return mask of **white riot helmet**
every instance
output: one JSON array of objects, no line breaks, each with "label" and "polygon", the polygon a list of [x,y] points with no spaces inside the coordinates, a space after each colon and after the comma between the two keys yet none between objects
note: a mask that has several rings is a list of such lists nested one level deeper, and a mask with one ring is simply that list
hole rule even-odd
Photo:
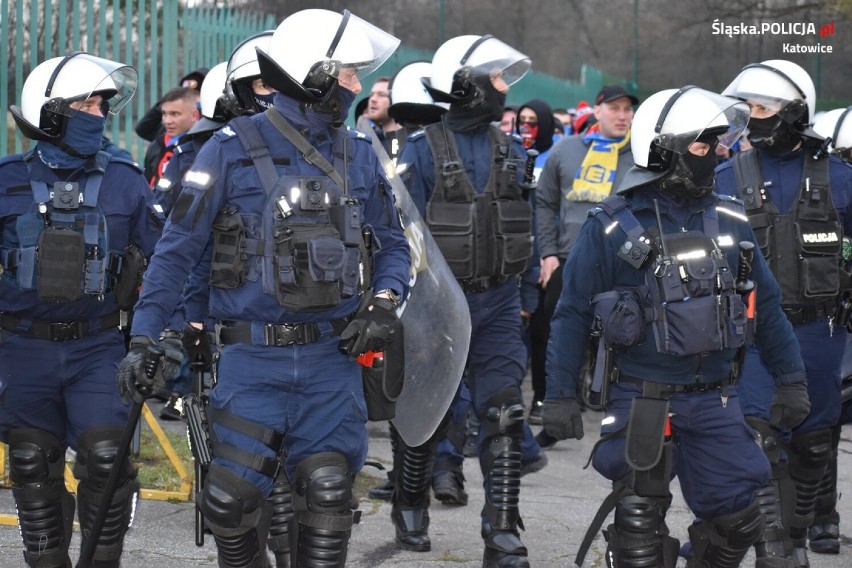
[{"label": "white riot helmet", "polygon": [[83,52],[72,52],[65,56],[52,58],[35,67],[24,82],[21,95],[21,106],[12,105],[10,109],[17,124],[23,134],[30,139],[58,143],[65,133],[66,118],[74,116],[78,112],[70,103],[83,101],[94,95],[100,95],[104,101],[102,111],[104,115],[116,115],[132,97],[137,87],[137,72],[133,67],[117,62],[93,56]]},{"label": "white riot helmet", "polygon": [[227,71],[226,88],[231,111],[235,114],[241,114],[246,111],[260,112],[264,109],[256,101],[252,87],[252,82],[260,76],[260,68],[258,62],[258,49],[266,52],[274,32],[273,30],[267,30],[245,39],[233,49],[227,63]]},{"label": "white riot helmet", "polygon": [[205,78],[200,91],[201,118],[195,122],[187,133],[190,135],[219,129],[233,117],[225,104],[225,86],[227,74],[227,62],[221,62],[210,69]]},{"label": "white riot helmet", "polygon": [[345,72],[356,72],[361,78],[378,68],[393,52],[399,44],[400,40],[345,10],[341,13],[320,9],[308,9],[293,14],[285,19],[274,32],[267,50],[258,49],[258,60],[261,74],[266,84],[287,96],[307,104],[319,112],[336,115],[335,124],[341,124],[345,117],[341,111],[338,93],[338,77]]},{"label": "white riot helmet", "polygon": [[[682,186],[687,193],[700,195],[709,191],[706,183],[694,183],[695,173],[683,159],[692,143],[697,141],[710,143],[715,157],[715,147],[717,143],[729,148],[737,141],[747,126],[750,108],[744,103],[694,86],[688,86],[680,89],[663,90],[647,98],[636,111],[631,128],[631,148],[635,165],[652,174],[644,176],[643,182],[663,179],[665,184]],[[626,182],[619,191],[625,191],[635,186],[626,187]],[[709,188],[712,190],[712,178]]]},{"label": "white riot helmet", "polygon": [[391,103],[387,113],[396,121],[402,124],[411,124],[424,125],[437,122],[450,105],[446,103],[437,103],[433,101],[428,91],[422,82],[422,78],[431,76],[431,62],[423,61],[416,61],[403,66],[391,79],[389,85]]},{"label": "white riot helmet", "polygon": [[432,73],[424,83],[435,101],[452,103],[457,102],[468,102],[476,96],[474,85],[495,76],[500,76],[509,87],[522,78],[531,68],[531,59],[493,36],[464,35],[450,39],[440,46],[433,56],[432,65]]},{"label": "white riot helmet", "polygon": [[780,119],[801,131],[813,122],[816,102],[816,96],[813,82],[808,73],[797,64],[784,60],[768,60],[763,62],[747,65],[722,94],[758,104],[778,114]]},{"label": "white riot helmet", "polygon": [[852,106],[842,109],[835,109],[824,113],[816,118],[813,129],[822,137],[831,139],[830,147],[833,152],[846,161],[852,160]]}]

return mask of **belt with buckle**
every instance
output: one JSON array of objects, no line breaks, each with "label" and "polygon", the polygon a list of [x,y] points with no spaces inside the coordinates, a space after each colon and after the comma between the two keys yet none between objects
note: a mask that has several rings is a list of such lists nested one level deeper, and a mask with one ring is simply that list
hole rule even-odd
[{"label": "belt with buckle", "polygon": [[643,391],[643,396],[659,397],[673,394],[699,392],[705,392],[715,390],[720,390],[735,384],[729,377],[719,381],[702,383],[700,382],[681,384],[660,383],[623,375],[620,375],[617,382],[622,383],[636,384],[641,386]]},{"label": "belt with buckle", "polygon": [[[274,346],[278,347],[316,343],[321,338],[322,334],[319,323],[313,322],[288,323],[278,324],[268,323],[262,324],[262,338],[258,341],[254,340],[251,322],[241,322],[232,324],[224,323],[217,326],[217,339],[220,344],[225,345],[240,343],[249,344],[258,344],[264,346]],[[335,320],[330,322],[334,334],[339,335],[343,330],[349,320]]]},{"label": "belt with buckle", "polygon": [[105,331],[118,327],[120,320],[120,311],[108,315],[90,320],[52,322],[33,320],[7,313],[0,313],[0,330],[44,340],[60,342],[61,341],[76,340],[88,335]]},{"label": "belt with buckle", "polygon": [[493,287],[506,282],[509,278],[496,276],[495,277],[474,279],[462,279],[458,281],[462,289],[465,294],[480,293],[484,292]]},{"label": "belt with buckle", "polygon": [[782,305],[782,309],[790,322],[795,325],[808,323],[833,316],[836,308],[836,302],[832,301],[830,302],[812,303],[797,305]]}]

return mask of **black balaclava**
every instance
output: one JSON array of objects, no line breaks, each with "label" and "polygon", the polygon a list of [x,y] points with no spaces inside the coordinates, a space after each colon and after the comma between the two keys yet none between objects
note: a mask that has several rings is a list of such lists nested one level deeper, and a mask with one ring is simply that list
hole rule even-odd
[{"label": "black balaclava", "polygon": [[[527,107],[533,110],[537,114],[538,129],[533,148],[541,153],[547,151],[552,147],[555,128],[555,124],[552,109],[546,102],[540,99],[534,99],[521,106],[517,114],[520,116],[520,112]],[[515,130],[520,134],[520,125],[516,124]]]},{"label": "black balaclava", "polygon": [[801,134],[794,125],[783,120],[776,115],[771,117],[762,119],[750,118],[748,125],[749,132],[748,139],[753,145],[773,155],[781,155],[793,151],[802,141]]},{"label": "black balaclava", "polygon": [[499,119],[502,115],[506,99],[506,93],[502,93],[494,87],[489,76],[485,75],[475,75],[468,80],[457,77],[453,82],[453,94],[462,100],[453,102],[445,116],[446,123],[449,129],[456,132],[468,132],[478,130]]},{"label": "black balaclava", "polygon": [[710,148],[705,156],[699,156],[688,151],[681,154],[676,154],[668,175],[660,184],[661,189],[678,197],[693,198],[702,197],[714,191],[715,169],[718,164],[718,158],[716,154],[717,139],[715,135],[706,139],[700,138],[696,141],[710,143]]}]

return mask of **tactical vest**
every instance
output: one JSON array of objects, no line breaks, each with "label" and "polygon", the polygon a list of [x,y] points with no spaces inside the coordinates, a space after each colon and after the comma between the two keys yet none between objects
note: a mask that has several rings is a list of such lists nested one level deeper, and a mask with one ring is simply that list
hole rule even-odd
[{"label": "tactical vest", "polygon": [[745,204],[745,209],[760,247],[781,289],[781,305],[824,305],[824,315],[830,315],[841,288],[842,227],[832,199],[829,183],[829,159],[815,159],[808,153],[805,158],[799,192],[790,210],[784,214],[768,199],[757,153],[752,150],[735,154],[733,161],[738,194]]},{"label": "tactical vest", "polygon": [[661,239],[652,238],[632,213],[621,196],[611,196],[590,211],[607,227],[616,222],[628,235],[617,256],[645,273],[644,286],[610,291],[596,295],[591,301],[602,329],[602,336],[608,347],[619,349],[632,347],[644,341],[649,325],[653,330],[657,351],[666,355],[686,356],[742,347],[745,341],[748,319],[745,305],[735,286],[735,275],[731,271],[724,253],[718,247],[719,224],[717,208],[708,208],[703,215],[704,232],[694,231],[663,235]]},{"label": "tactical vest", "polygon": [[435,186],[426,210],[426,220],[432,234],[456,279],[473,279],[514,276],[523,272],[532,253],[531,209],[518,182],[518,161],[510,158],[511,138],[494,126],[489,127],[493,161],[488,181],[483,193],[478,194],[466,173],[453,135],[445,129],[442,122],[424,128],[435,166]]},{"label": "tactical vest", "polygon": [[[267,195],[266,204],[258,227],[251,217],[228,204],[217,216],[213,225],[213,254],[210,285],[222,289],[232,289],[244,285],[252,261],[260,260],[264,292],[275,295],[280,305],[292,311],[315,311],[331,309],[339,304],[341,299],[360,294],[360,283],[368,280],[367,267],[362,266],[368,247],[362,231],[362,214],[359,202],[348,195],[345,185],[348,136],[344,131],[337,131],[334,142],[335,168],[322,159],[330,170],[325,176],[278,176],[268,147],[256,125],[247,117],[238,117],[229,123],[253,162]],[[317,152],[309,161],[321,167]]]},{"label": "tactical vest", "polygon": [[72,181],[56,181],[50,189],[46,182],[32,179],[31,160],[34,154],[31,150],[23,156],[28,169],[34,204],[29,212],[17,218],[15,228],[18,242],[4,242],[2,251],[3,277],[13,281],[20,290],[36,291],[41,302],[64,303],[80,299],[85,294],[103,299],[103,295],[113,289],[121,270],[123,251],[110,251],[106,219],[97,202],[104,172],[110,160],[110,154],[98,151],[95,161],[95,169],[87,173],[84,186]]}]

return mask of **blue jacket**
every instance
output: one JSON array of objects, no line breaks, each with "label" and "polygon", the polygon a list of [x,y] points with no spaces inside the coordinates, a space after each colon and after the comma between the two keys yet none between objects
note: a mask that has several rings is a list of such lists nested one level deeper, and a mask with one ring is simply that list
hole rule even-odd
[{"label": "blue jacket", "polygon": [[[783,213],[787,212],[798,194],[801,178],[804,158],[806,154],[804,150],[797,150],[778,157],[756,148],[764,181],[769,183],[767,193],[770,201]],[[852,236],[852,172],[852,166],[831,155],[829,159],[829,180],[833,202],[843,225],[843,233],[847,236]],[[716,180],[716,191],[720,194],[737,196],[737,191],[733,160],[728,160],[717,167]]]},{"label": "blue jacket", "polygon": [[[110,250],[121,251],[131,244],[136,244],[149,259],[152,254],[163,224],[163,219],[142,173],[133,163],[113,158],[105,170],[98,198],[98,204],[106,219]],[[57,304],[45,303],[38,299],[37,291],[22,291],[11,279],[4,277],[0,279],[0,312],[11,312],[41,321],[79,321],[104,316],[118,311],[113,295],[109,292],[101,302],[94,296],[86,295],[73,302]],[[31,211],[34,204],[28,171],[22,155],[11,155],[0,160],[0,233],[3,243],[16,242],[16,218]],[[46,165],[34,154],[30,160],[33,179],[46,182],[50,188],[56,181],[69,179],[85,185],[86,173],[82,172],[61,176]]]},{"label": "blue jacket", "polygon": [[[616,255],[628,236],[620,227],[604,227],[601,218],[589,217],[582,228],[577,243],[572,249],[563,272],[563,288],[551,324],[551,333],[547,356],[547,399],[574,398],[579,375],[593,320],[592,296],[618,288],[641,286],[646,272],[635,269]],[[779,304],[780,291],[764,259],[757,248],[751,275],[757,287],[757,310],[756,342],[768,367],[779,384],[805,381],[804,367],[792,329]],[[653,330],[647,324],[644,341],[633,347],[614,351],[614,362],[623,374],[650,381],[671,384],[688,384],[698,382],[716,382],[729,376],[736,351],[731,349],[700,355],[678,357],[657,353]],[[703,209],[723,203],[713,194],[687,204],[678,204],[667,194],[650,184],[635,189],[626,196],[630,209],[644,227],[657,227],[653,199],[658,199],[665,234],[686,230],[703,231]],[[736,267],[738,259],[737,243],[744,240],[754,242],[755,238],[745,215],[719,214],[720,236],[729,235],[731,244],[723,247],[729,266]]]},{"label": "blue jacket", "polygon": [[[191,168],[182,180],[182,189],[145,276],[142,295],[136,307],[132,335],[157,336],[166,324],[181,295],[189,271],[200,259],[209,239],[214,218],[226,206],[235,207],[241,214],[261,216],[266,210],[266,196],[256,169],[232,129],[226,127],[219,131],[203,146]],[[379,192],[383,170],[370,144],[363,135],[350,131],[349,194],[360,201],[364,222],[372,226],[376,240],[372,288],[377,289],[389,288],[406,293],[410,261],[409,247],[400,227],[388,182],[383,182],[388,191]],[[282,323],[308,321],[328,321],[348,316],[357,309],[359,297],[346,298],[334,309],[316,312],[292,312],[279,305],[273,291],[264,291],[263,279],[250,276],[242,287],[227,290],[215,288],[210,290],[210,313],[215,319]],[[323,175],[319,168],[307,162],[298,150],[279,133],[263,113],[250,117],[268,144],[278,175],[309,176]],[[331,117],[310,111],[302,112],[297,101],[278,94],[275,99],[275,107],[327,159],[332,160]]]}]

